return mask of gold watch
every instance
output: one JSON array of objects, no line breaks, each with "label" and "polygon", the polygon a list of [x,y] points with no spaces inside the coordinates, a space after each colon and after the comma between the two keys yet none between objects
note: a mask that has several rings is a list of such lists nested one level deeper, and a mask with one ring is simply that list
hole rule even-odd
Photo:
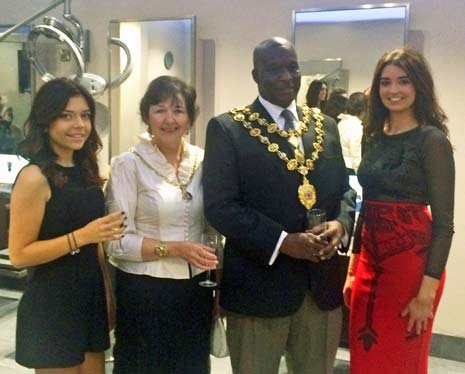
[{"label": "gold watch", "polygon": [[158,245],[155,246],[153,252],[154,250],[154,254],[159,257],[166,257],[168,254],[168,248],[166,242],[160,240]]}]

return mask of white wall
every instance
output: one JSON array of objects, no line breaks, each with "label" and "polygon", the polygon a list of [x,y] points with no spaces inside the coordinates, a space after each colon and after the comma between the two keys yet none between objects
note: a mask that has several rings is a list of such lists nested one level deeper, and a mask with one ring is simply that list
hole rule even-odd
[{"label": "white wall", "polygon": [[[363,1],[353,0],[273,0],[252,2],[248,0],[180,0],[168,2],[160,0],[147,1],[143,0],[101,0],[90,3],[84,0],[74,0],[71,5],[72,10],[91,31],[92,51],[89,72],[105,75],[107,68],[107,58],[105,44],[109,19],[147,19],[165,17],[197,16],[198,39],[215,39],[216,65],[215,112],[219,113],[232,107],[250,103],[256,95],[256,88],[250,76],[252,65],[252,50],[257,43],[266,38],[277,35],[292,38],[292,10],[320,7],[359,5],[365,3],[383,3],[376,0]],[[462,122],[465,117],[465,109],[462,86],[465,81],[465,15],[465,3],[461,0],[411,0],[411,29],[420,30],[424,32],[424,52],[432,67],[440,101],[450,118],[451,139],[454,145],[457,171],[457,191],[465,184],[465,166],[463,162],[465,149],[465,131],[461,131]],[[456,193],[456,232],[448,267],[448,278],[445,291],[435,326],[435,332],[465,337],[465,271],[465,251],[462,247],[465,242],[465,197]],[[49,0],[2,0],[0,23],[12,23],[23,19],[41,6],[49,5]],[[309,40],[308,43],[321,43],[321,40]],[[196,131],[202,131],[199,122]]]}]

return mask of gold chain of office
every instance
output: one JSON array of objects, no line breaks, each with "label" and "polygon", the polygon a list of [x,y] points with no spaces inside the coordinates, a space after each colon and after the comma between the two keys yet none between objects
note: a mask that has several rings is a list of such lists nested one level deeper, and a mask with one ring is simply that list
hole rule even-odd
[{"label": "gold chain of office", "polygon": [[187,201],[192,200],[192,194],[186,190],[192,181],[196,171],[199,165],[198,158],[198,152],[196,151],[194,155],[194,159],[190,174],[185,182],[183,184],[179,179],[175,180],[170,180],[145,160],[138,152],[133,149],[132,152],[151,170],[164,181],[171,185],[179,188],[181,192],[182,199]]},{"label": "gold chain of office", "polygon": [[[256,112],[251,113],[250,108],[235,108],[230,110],[234,120],[242,125],[245,129],[249,130],[249,135],[258,139],[261,143],[266,145],[268,152],[276,154],[279,158],[285,162],[288,170],[297,172],[302,175],[303,180],[297,191],[300,202],[307,209],[311,209],[316,202],[317,198],[315,187],[310,182],[308,178],[309,172],[314,170],[315,166],[315,162],[319,159],[319,155],[323,150],[324,131],[322,122],[324,118],[318,108],[310,108],[304,104],[303,109],[303,117],[296,129],[292,129],[288,131],[279,129],[278,125],[274,123],[270,124]],[[300,142],[300,137],[309,130],[308,125],[312,117],[315,122],[316,141],[312,144],[314,149],[310,158],[306,159],[298,147]],[[289,142],[295,147],[295,157],[290,159],[285,152],[281,151],[277,143],[272,143],[268,137],[262,134],[262,129],[252,126],[253,122],[266,129],[267,133],[271,134],[275,133],[284,138],[289,138]]]}]

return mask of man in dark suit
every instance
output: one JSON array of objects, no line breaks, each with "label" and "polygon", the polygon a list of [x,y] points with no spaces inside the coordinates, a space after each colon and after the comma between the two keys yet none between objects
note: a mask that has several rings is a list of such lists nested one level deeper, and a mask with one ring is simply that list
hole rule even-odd
[{"label": "man in dark suit", "polygon": [[[205,213],[210,224],[226,237],[220,303],[226,312],[228,341],[233,372],[243,374],[273,374],[278,372],[281,355],[286,354],[288,367],[294,374],[329,373],[337,346],[338,331],[331,321],[331,311],[340,307],[342,300],[337,251],[344,236],[346,244],[353,227],[355,200],[355,192],[350,189],[335,121],[317,111],[298,107],[295,103],[301,80],[295,49],[290,42],[282,38],[264,40],[254,49],[252,77],[258,86],[259,96],[248,108],[236,109],[209,120],[203,173]],[[312,207],[326,209],[328,222],[323,230],[307,231],[307,209]]]}]

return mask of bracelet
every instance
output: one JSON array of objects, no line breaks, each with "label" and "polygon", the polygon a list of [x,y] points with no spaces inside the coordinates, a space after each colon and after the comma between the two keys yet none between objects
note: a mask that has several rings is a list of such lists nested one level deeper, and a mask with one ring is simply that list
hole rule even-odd
[{"label": "bracelet", "polygon": [[66,234],[67,242],[68,240],[69,249],[69,253],[73,255],[74,249],[73,249],[69,235],[70,234]]},{"label": "bracelet", "polygon": [[70,252],[70,254],[74,256],[75,255],[80,253],[80,249],[77,244],[76,238],[75,237],[74,232],[72,232],[70,233],[74,243],[74,247]]},{"label": "bracelet", "polygon": [[153,250],[155,255],[159,257],[166,257],[168,254],[168,248],[166,242],[160,240],[158,245],[155,246]]}]

